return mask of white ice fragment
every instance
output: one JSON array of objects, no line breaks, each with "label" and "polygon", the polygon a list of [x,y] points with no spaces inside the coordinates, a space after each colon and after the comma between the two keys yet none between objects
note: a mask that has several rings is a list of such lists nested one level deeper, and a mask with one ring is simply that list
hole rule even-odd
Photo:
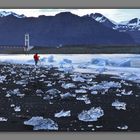
[{"label": "white ice fragment", "polygon": [[107,90],[111,88],[121,88],[121,84],[118,82],[111,81],[111,82],[104,81],[100,83],[89,88],[89,90]]},{"label": "white ice fragment", "polygon": [[87,93],[87,91],[83,89],[78,89],[74,91],[76,92],[74,93]]},{"label": "white ice fragment", "polygon": [[54,57],[52,55],[48,57],[48,62],[52,63],[53,61],[54,63]]},{"label": "white ice fragment", "polygon": [[63,82],[62,87],[66,89],[73,88],[77,87],[74,85],[76,84],[70,83],[64,84]]},{"label": "white ice fragment", "polygon": [[33,117],[27,121],[24,121],[25,126],[26,125],[30,125],[33,126],[33,130],[58,130],[58,124],[56,123],[52,120],[48,118],[49,119],[44,119],[43,117],[37,116],[35,117]]},{"label": "white ice fragment", "polygon": [[116,101],[112,103],[112,106],[116,108],[118,110],[123,109],[121,110],[126,110],[126,103],[122,102],[119,102],[118,100],[114,100]]},{"label": "white ice fragment", "polygon": [[78,75],[75,76],[75,78],[74,76],[72,80],[78,82],[85,82],[86,80],[80,76]]},{"label": "white ice fragment", "polygon": [[92,107],[91,109],[87,111],[88,110],[84,110],[78,115],[78,119],[82,121],[88,122],[89,121],[97,121],[98,119],[99,118],[103,116],[104,115],[104,111],[100,108],[102,107],[98,107],[96,108]]},{"label": "white ice fragment", "polygon": [[12,96],[8,93],[7,93],[5,97],[9,97],[8,98]]},{"label": "white ice fragment", "polygon": [[11,107],[15,107],[15,105],[13,104],[10,105]]},{"label": "white ice fragment", "polygon": [[123,130],[127,130],[128,128],[128,126],[126,125],[122,126],[118,126],[117,128]]},{"label": "white ice fragment", "polygon": [[50,87],[53,85],[50,83],[48,83],[47,86]]},{"label": "white ice fragment", "polygon": [[21,110],[20,106],[15,106],[17,107],[14,107],[15,112],[20,112]]},{"label": "white ice fragment", "polygon": [[127,92],[124,90],[126,89],[122,90],[121,94],[124,95],[129,95],[127,96],[132,95],[133,95],[133,92],[131,91]]},{"label": "white ice fragment", "polygon": [[68,92],[64,94],[60,94],[61,98],[63,99],[73,97],[77,96],[74,94],[72,94]]},{"label": "white ice fragment", "polygon": [[55,95],[60,93],[62,92],[56,89],[51,89],[47,91],[46,94]]},{"label": "white ice fragment", "polygon": [[104,126],[96,126],[96,128],[102,128]]},{"label": "white ice fragment", "polygon": [[92,90],[91,94],[95,95],[99,93],[97,91],[93,91]]},{"label": "white ice fragment", "polygon": [[65,111],[63,110],[58,113],[55,113],[55,117],[59,118],[62,117],[67,117],[71,116],[71,111]]},{"label": "white ice fragment", "polygon": [[37,89],[36,92],[36,94],[40,94],[44,93],[41,89]]},{"label": "white ice fragment", "polygon": [[3,83],[3,81],[6,81],[6,77],[8,76],[0,76],[0,83]]},{"label": "white ice fragment", "polygon": [[6,122],[8,119],[4,117],[0,117],[0,122]]}]

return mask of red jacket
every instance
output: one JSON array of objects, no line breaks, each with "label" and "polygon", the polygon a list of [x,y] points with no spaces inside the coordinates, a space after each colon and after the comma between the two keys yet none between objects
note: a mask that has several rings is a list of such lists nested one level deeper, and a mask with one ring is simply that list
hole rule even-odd
[{"label": "red jacket", "polygon": [[36,53],[34,56],[34,60],[37,61],[39,60],[39,57]]}]

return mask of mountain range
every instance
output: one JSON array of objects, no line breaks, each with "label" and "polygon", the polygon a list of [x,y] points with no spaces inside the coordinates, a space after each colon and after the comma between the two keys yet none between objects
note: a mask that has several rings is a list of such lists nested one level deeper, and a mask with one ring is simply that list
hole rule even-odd
[{"label": "mountain range", "polygon": [[27,17],[24,15],[19,15],[13,12],[8,12],[2,11],[4,12],[0,12],[0,45],[24,45],[24,37],[25,33],[29,33],[30,35],[30,44],[36,46],[57,46],[61,44],[62,45],[135,45],[140,43],[140,39],[137,35],[140,31],[140,20],[136,18],[126,22],[118,23],[115,22],[111,20],[99,13],[92,14],[83,16],[81,17],[77,15],[73,14],[69,12],[62,12],[53,16],[49,16],[41,15],[38,17]]}]

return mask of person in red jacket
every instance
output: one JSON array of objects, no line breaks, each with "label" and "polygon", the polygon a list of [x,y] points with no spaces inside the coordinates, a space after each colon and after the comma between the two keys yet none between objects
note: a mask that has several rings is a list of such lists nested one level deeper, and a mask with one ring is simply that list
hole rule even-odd
[{"label": "person in red jacket", "polygon": [[34,58],[35,64],[36,66],[39,60],[39,57],[37,52],[35,55],[34,53]]}]

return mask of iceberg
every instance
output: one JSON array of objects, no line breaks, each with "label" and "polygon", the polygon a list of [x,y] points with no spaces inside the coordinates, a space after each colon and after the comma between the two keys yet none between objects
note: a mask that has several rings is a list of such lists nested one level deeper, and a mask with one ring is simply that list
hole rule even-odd
[{"label": "iceberg", "polygon": [[44,118],[40,116],[35,116],[37,117],[33,117],[27,121],[24,121],[24,125],[29,125],[33,126],[33,130],[58,130],[58,124],[56,123],[52,120],[48,118],[49,119],[44,119]]},{"label": "iceberg", "polygon": [[92,107],[91,109],[87,111],[87,109],[85,112],[85,110],[81,112],[78,116],[78,119],[85,122],[95,121],[99,120],[97,119],[101,117],[104,115],[104,111],[100,108],[102,107],[98,107],[96,108]]},{"label": "iceberg", "polygon": [[71,111],[65,111],[63,110],[58,113],[55,113],[55,117],[59,118],[62,117],[67,117],[71,116]]}]

